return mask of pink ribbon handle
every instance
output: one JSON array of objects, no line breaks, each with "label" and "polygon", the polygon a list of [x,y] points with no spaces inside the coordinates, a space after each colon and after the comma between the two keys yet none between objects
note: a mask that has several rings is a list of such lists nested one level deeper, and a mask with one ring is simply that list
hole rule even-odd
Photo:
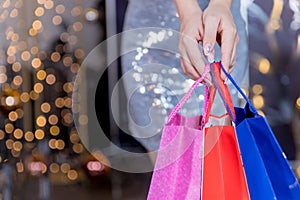
[{"label": "pink ribbon handle", "polygon": [[[191,96],[194,91],[198,86],[206,77],[210,70],[210,64],[206,64],[205,69],[201,77],[196,81],[194,83],[188,91],[183,97],[177,104],[174,108],[169,115],[167,124],[168,123],[172,120],[173,120],[175,116],[186,102],[190,99]],[[209,87],[205,86],[205,92],[204,105],[204,109],[203,116],[207,115],[206,114],[205,112],[206,110],[208,99],[208,88]]]}]

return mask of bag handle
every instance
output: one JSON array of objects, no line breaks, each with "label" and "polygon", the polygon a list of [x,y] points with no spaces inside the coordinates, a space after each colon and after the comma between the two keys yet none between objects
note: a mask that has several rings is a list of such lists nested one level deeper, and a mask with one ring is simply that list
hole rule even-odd
[{"label": "bag handle", "polygon": [[[212,64],[211,65],[211,75],[213,82],[212,87],[211,85],[209,99],[206,113],[210,114],[212,106],[215,97],[216,91],[218,91],[221,97],[227,112],[230,116],[231,120],[234,121],[236,120],[236,117],[233,103],[231,98],[230,93],[227,86],[221,78],[220,75],[220,63],[216,62]],[[206,115],[205,122],[208,122],[208,119],[209,115]]]},{"label": "bag handle", "polygon": [[[194,83],[188,91],[183,97],[177,104],[174,108],[169,115],[167,123],[168,123],[172,120],[173,120],[175,116],[186,102],[190,99],[191,96],[194,91],[198,86],[206,77],[209,72],[210,68],[209,64],[206,64],[205,67],[205,69],[201,77],[196,81]],[[208,95],[208,90],[207,86],[205,86],[205,90],[204,107],[204,111],[205,113],[207,103]]]},{"label": "bag handle", "polygon": [[245,94],[243,91],[234,80],[232,76],[226,71],[220,61],[219,64],[219,65],[221,69],[227,77],[235,87],[242,96],[249,106],[250,111],[254,114],[257,115],[258,115],[258,112],[257,111],[249,99]]}]

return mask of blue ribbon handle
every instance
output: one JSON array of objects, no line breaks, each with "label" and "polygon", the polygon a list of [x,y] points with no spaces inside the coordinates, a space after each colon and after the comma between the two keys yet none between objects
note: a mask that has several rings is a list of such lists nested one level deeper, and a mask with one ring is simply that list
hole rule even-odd
[{"label": "blue ribbon handle", "polygon": [[[256,116],[259,115],[257,111],[251,102],[248,98],[243,91],[234,80],[230,74],[226,71],[220,61],[220,65],[222,70],[225,74],[227,77],[235,87],[242,96],[249,106],[250,111]],[[220,95],[222,100],[226,107],[228,112],[233,120],[234,119],[236,118],[233,118],[233,115],[229,108],[229,107],[222,94],[221,93],[219,88],[214,77],[213,73],[211,73],[213,81]]]}]

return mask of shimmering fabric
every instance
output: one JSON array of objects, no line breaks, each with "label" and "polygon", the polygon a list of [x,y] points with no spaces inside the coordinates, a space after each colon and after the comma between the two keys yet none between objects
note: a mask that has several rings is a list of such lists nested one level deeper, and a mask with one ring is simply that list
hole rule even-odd
[{"label": "shimmering fabric", "polygon": [[[130,132],[128,134],[132,135],[149,151],[157,150],[158,148],[162,128],[166,120],[167,115],[181,97],[190,86],[192,81],[183,75],[180,65],[180,58],[179,51],[175,52],[152,48],[158,45],[173,49],[174,45],[177,49],[179,37],[174,32],[179,31],[180,25],[175,6],[172,0],[130,0],[125,17],[124,31],[147,27],[158,27],[164,30],[150,29],[146,32],[141,29],[136,31],[135,34],[126,34],[122,40],[122,49],[135,49],[122,57],[122,71],[133,78],[124,80],[124,85],[125,91],[128,101],[128,128]],[[239,0],[233,0],[232,11],[240,39],[237,54],[237,63],[233,75],[239,84],[247,87],[249,78],[248,73],[248,49],[246,33],[246,25],[240,13],[240,4]],[[203,96],[198,92],[186,105],[182,110],[182,114],[189,116],[199,115],[203,104]],[[213,107],[215,114],[222,114],[224,109],[220,100],[216,100],[218,106]],[[236,103],[240,102],[236,91],[231,91],[233,99]],[[199,3],[202,9],[205,9],[208,4],[208,0],[201,0]],[[219,47],[216,47],[217,56],[217,60],[220,59]],[[133,91],[132,92],[132,88],[137,88]]]}]

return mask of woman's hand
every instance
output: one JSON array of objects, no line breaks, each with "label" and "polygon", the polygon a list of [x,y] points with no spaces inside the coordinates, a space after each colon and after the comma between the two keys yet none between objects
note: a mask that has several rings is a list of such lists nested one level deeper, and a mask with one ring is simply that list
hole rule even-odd
[{"label": "woman's hand", "polygon": [[[222,64],[227,71],[231,73],[235,64],[236,60],[236,52],[237,46],[239,39],[236,28],[235,23],[230,10],[231,5],[231,1],[221,0],[211,0],[208,6],[205,10],[203,14],[203,25],[204,29],[203,40],[203,48],[204,54],[209,61],[214,60],[215,53],[213,48],[216,42],[220,45],[221,49],[221,60]],[[222,71],[220,76],[225,80],[226,76]]]},{"label": "woman's hand", "polygon": [[[202,11],[198,4],[197,0],[188,0],[184,1],[180,0],[174,0],[178,11],[181,23],[180,32],[179,46],[179,50],[181,55],[181,65],[184,73],[192,79],[195,80],[199,79],[203,72],[205,68],[205,64],[202,59],[202,55],[200,51],[198,43],[203,40],[203,34],[204,32],[202,20]],[[210,82],[210,77],[206,78],[206,82]]]}]

